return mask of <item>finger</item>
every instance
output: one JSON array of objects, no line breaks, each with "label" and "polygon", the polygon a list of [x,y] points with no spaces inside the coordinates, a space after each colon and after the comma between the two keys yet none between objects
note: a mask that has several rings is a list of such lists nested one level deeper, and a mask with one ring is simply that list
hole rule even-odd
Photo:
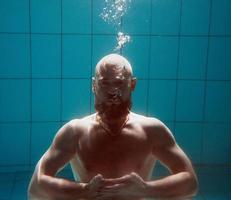
[{"label": "finger", "polygon": [[122,184],[117,184],[109,186],[105,186],[100,192],[100,193],[107,192],[111,192],[119,190],[125,186],[125,184],[121,183]]},{"label": "finger", "polygon": [[100,179],[103,178],[102,174],[97,174],[95,177]]},{"label": "finger", "polygon": [[104,179],[102,175],[101,174],[97,174],[99,175],[96,175],[93,179],[97,182],[103,181]]},{"label": "finger", "polygon": [[106,185],[105,190],[109,189],[116,190],[114,189],[119,189],[126,184],[114,184],[116,185],[107,186]]},{"label": "finger", "polygon": [[102,175],[100,174],[96,175],[94,178],[93,176],[91,183],[92,181],[93,185],[98,185],[103,183],[104,181],[104,179]]},{"label": "finger", "polygon": [[118,178],[110,179],[104,179],[105,184],[117,184],[126,182],[130,181],[131,177],[130,175],[126,175]]},{"label": "finger", "polygon": [[100,174],[98,174],[94,176],[91,180],[96,180],[104,177]]}]

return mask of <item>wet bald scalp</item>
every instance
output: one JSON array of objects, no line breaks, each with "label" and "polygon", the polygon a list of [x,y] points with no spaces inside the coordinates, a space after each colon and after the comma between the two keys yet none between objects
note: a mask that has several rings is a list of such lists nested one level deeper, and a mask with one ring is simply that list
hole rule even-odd
[{"label": "wet bald scalp", "polygon": [[118,69],[119,68],[123,69],[125,74],[123,74],[129,77],[132,77],[133,74],[131,65],[128,60],[124,57],[118,54],[109,54],[101,59],[97,64],[95,70],[95,77],[98,77],[101,71],[103,70],[103,71],[113,67]]}]

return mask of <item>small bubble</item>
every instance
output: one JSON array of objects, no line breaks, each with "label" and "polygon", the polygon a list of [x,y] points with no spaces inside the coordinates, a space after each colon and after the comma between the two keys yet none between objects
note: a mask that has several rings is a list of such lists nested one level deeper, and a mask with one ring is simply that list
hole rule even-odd
[{"label": "small bubble", "polygon": [[[116,25],[118,25],[122,16],[124,15],[129,7],[131,0],[105,0],[104,7],[100,16],[104,21],[108,23],[112,23]],[[108,17],[103,17],[106,16]]]},{"label": "small bubble", "polygon": [[115,49],[114,48],[115,51],[120,49],[124,47],[126,43],[130,42],[130,36],[128,35],[123,34],[125,33],[119,32],[118,31],[117,38],[117,45]]}]

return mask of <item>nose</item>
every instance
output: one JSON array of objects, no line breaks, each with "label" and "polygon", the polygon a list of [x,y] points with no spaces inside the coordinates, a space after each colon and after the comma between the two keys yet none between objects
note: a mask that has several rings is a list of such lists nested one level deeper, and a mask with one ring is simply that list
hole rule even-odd
[{"label": "nose", "polygon": [[122,96],[121,91],[117,88],[113,88],[115,89],[110,90],[107,92],[109,97],[116,98],[117,97],[121,97]]}]

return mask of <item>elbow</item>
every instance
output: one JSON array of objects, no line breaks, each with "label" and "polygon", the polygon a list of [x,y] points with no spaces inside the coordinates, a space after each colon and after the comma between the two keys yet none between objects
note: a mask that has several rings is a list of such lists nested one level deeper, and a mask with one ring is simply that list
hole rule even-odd
[{"label": "elbow", "polygon": [[199,187],[198,179],[196,177],[194,180],[195,184],[194,182],[194,195],[196,195],[198,193]]},{"label": "elbow", "polygon": [[28,188],[27,193],[28,200],[32,200],[33,192],[32,194],[31,188]]},{"label": "elbow", "polygon": [[36,192],[34,187],[33,186],[33,185],[31,181],[30,183],[27,190],[27,194],[28,200],[35,200],[36,198]]},{"label": "elbow", "polygon": [[42,195],[44,192],[41,181],[41,178],[38,178],[37,174],[34,174],[32,177],[32,178],[27,189],[27,192],[28,200],[36,200],[41,199]]},{"label": "elbow", "polygon": [[190,182],[189,187],[190,185],[189,189],[189,193],[190,197],[196,196],[198,192],[199,188],[199,185],[198,180],[196,176],[197,175],[193,175],[192,177],[191,175]]}]

